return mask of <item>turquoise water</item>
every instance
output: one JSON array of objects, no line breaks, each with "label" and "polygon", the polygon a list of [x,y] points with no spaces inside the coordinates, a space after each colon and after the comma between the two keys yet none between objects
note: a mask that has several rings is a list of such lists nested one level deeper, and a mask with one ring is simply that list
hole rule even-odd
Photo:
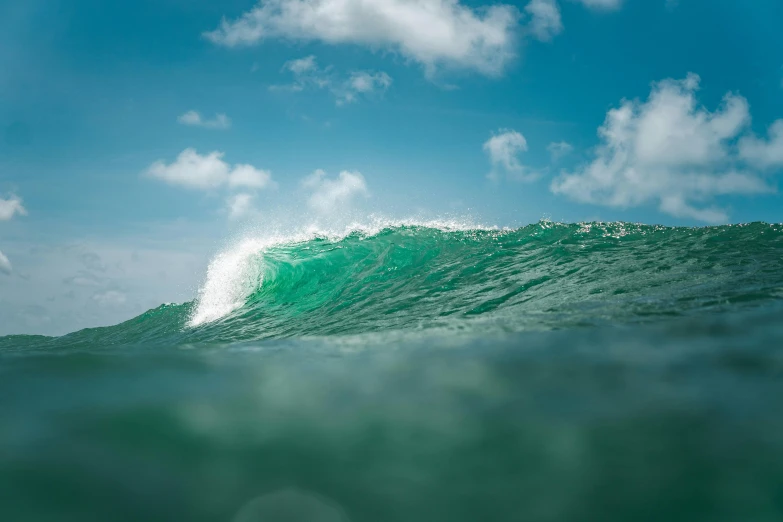
[{"label": "turquoise water", "polygon": [[616,223],[562,224],[543,222],[516,230],[477,229],[435,224],[356,228],[340,234],[311,233],[240,241],[214,258],[195,301],[159,307],[118,326],[80,331],[62,337],[12,336],[0,340],[0,520],[96,520],[607,521],[644,520],[775,521],[783,519],[783,225],[757,224],[690,229]]}]

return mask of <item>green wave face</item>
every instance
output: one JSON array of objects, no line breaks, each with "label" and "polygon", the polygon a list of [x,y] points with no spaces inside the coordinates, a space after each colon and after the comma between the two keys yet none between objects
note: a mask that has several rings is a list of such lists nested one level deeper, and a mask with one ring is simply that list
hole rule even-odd
[{"label": "green wave face", "polygon": [[[241,307],[203,329],[224,341],[314,335],[320,336],[440,327],[452,329],[502,328],[511,330],[564,327],[608,321],[631,321],[653,316],[668,316],[747,305],[782,296],[783,229],[763,224],[701,229],[678,229],[621,224],[567,225],[543,223],[511,231],[476,230],[450,231],[420,227],[390,227],[370,237],[356,232],[340,240],[316,239],[300,243],[276,246],[250,256],[240,288],[246,293]],[[203,293],[192,317],[209,310],[209,298]]]},{"label": "green wave face", "polygon": [[693,229],[657,227],[619,223],[567,225],[543,222],[515,230],[448,230],[419,226],[394,226],[371,232],[355,231],[336,239],[316,236],[302,240],[279,240],[266,244],[247,240],[215,257],[198,299],[191,303],[163,306],[116,327],[88,330],[62,338],[58,342],[94,344],[232,342],[312,336],[326,336],[400,331],[406,332],[437,328],[465,332],[512,331],[647,321],[663,317],[752,307],[783,297],[783,225],[756,224]]}]

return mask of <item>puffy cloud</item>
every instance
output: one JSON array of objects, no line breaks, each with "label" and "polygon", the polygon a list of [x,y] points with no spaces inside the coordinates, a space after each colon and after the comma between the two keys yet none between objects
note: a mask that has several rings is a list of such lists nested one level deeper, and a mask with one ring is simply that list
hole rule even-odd
[{"label": "puffy cloud", "polygon": [[184,125],[204,127],[205,128],[225,130],[231,128],[231,120],[224,114],[220,113],[216,114],[213,120],[203,119],[199,112],[191,110],[178,117],[178,122]]},{"label": "puffy cloud", "polygon": [[289,61],[284,65],[284,69],[288,70],[296,75],[301,75],[317,69],[316,58],[313,54],[306,57]]},{"label": "puffy cloud", "polygon": [[[563,31],[563,27],[558,0],[530,0],[524,9],[529,17],[527,25],[527,32],[538,40],[548,42]],[[610,10],[616,9],[620,7],[622,0],[571,0],[578,2],[591,9]]]},{"label": "puffy cloud", "polygon": [[298,92],[303,91],[309,87],[321,89],[329,88],[334,81],[332,77],[331,66],[322,69],[317,62],[317,58],[313,55],[289,61],[283,65],[283,71],[290,72],[294,77],[294,83],[287,85],[271,85],[270,90],[288,90]]},{"label": "puffy cloud", "polygon": [[[0,198],[0,221],[7,221],[12,219],[16,215],[27,215],[27,212],[22,203],[21,199],[15,196],[12,196],[7,199]],[[8,258],[0,250],[0,273],[7,275],[11,274],[12,270],[12,266]]]},{"label": "puffy cloud", "polygon": [[383,93],[392,85],[392,79],[386,72],[356,71],[352,72],[347,79],[342,79],[332,72],[332,66],[322,68],[318,66],[316,57],[312,55],[287,62],[282,69],[294,74],[294,83],[287,85],[274,85],[269,88],[273,90],[286,90],[296,92],[300,92],[310,88],[328,90],[335,98],[337,105],[343,105],[357,101],[360,96],[368,97]]},{"label": "puffy cloud", "polygon": [[232,219],[241,219],[252,214],[254,210],[253,205],[253,201],[256,197],[252,194],[246,193],[239,193],[228,198],[227,203],[229,218]]},{"label": "puffy cloud", "polygon": [[8,275],[12,273],[12,266],[8,258],[4,255],[2,251],[0,251],[0,273]]},{"label": "puffy cloud", "polygon": [[358,71],[352,73],[343,86],[342,90],[335,91],[338,105],[343,104],[350,103],[356,100],[358,95],[368,95],[372,93],[381,93],[386,91],[392,84],[392,80],[390,76],[384,72],[372,73],[365,71]]},{"label": "puffy cloud", "polygon": [[738,168],[739,159],[732,146],[750,121],[748,102],[740,96],[727,93],[719,110],[710,112],[697,103],[696,96],[700,81],[698,75],[690,74],[683,80],[664,80],[653,85],[649,98],[645,101],[623,101],[619,107],[608,111],[604,125],[598,131],[601,141],[592,162],[572,172],[565,172],[552,182],[552,191],[582,202],[618,207],[629,207],[656,202],[662,212],[678,217],[685,217],[707,222],[723,222],[728,219],[726,211],[709,205],[714,196],[731,194],[753,194],[773,191],[764,178]]},{"label": "puffy cloud", "polygon": [[160,160],[152,164],[147,170],[147,174],[173,185],[179,185],[189,188],[204,189],[215,188],[227,182],[229,176],[230,168],[228,164],[222,160],[224,153],[215,151],[203,156],[198,154],[195,149],[189,148],[181,152],[175,162],[167,165],[164,161]]},{"label": "puffy cloud", "polygon": [[563,30],[560,11],[559,7],[556,0],[531,0],[525,8],[525,10],[531,18],[528,24],[528,31],[539,40],[544,41],[549,41]]},{"label": "puffy cloud", "polygon": [[234,166],[229,175],[228,181],[229,187],[235,188],[264,189],[272,183],[270,172],[265,170],[257,169],[251,165],[247,164],[239,164]]},{"label": "puffy cloud", "polygon": [[573,152],[573,146],[565,141],[557,142],[550,143],[547,149],[551,156],[553,162],[556,162]]},{"label": "puffy cloud", "polygon": [[11,219],[16,215],[27,215],[27,212],[22,203],[21,199],[15,196],[12,196],[8,199],[4,199],[0,198],[0,221],[7,221]]},{"label": "puffy cloud", "polygon": [[385,73],[371,74],[367,72],[353,72],[349,80],[349,83],[352,89],[356,92],[362,93],[374,91],[379,88],[386,89],[391,85],[392,81],[390,77]]},{"label": "puffy cloud", "polygon": [[741,140],[739,144],[741,157],[752,164],[762,168],[766,168],[783,167],[783,120],[778,120],[770,126],[768,132],[769,140],[761,140],[755,137],[746,137]]},{"label": "puffy cloud", "polygon": [[499,75],[514,55],[515,31],[520,15],[518,9],[510,5],[496,5],[475,9],[462,4],[459,0],[262,0],[257,6],[233,21],[224,20],[216,30],[205,33],[205,37],[216,44],[232,47],[255,44],[266,38],[279,38],[304,41],[319,41],[330,44],[353,44],[369,46],[374,49],[391,50],[423,65],[430,74],[440,67],[447,67],[474,70],[487,75]]},{"label": "puffy cloud", "polygon": [[223,160],[224,153],[216,151],[201,156],[195,149],[189,148],[181,152],[174,163],[167,164],[161,160],[154,163],[146,170],[146,174],[171,184],[193,189],[212,189],[227,185],[233,188],[245,188],[262,189],[272,185],[271,173],[246,164],[242,164],[231,166]]},{"label": "puffy cloud", "polygon": [[347,205],[358,196],[369,197],[369,192],[364,178],[360,172],[342,171],[336,179],[329,179],[324,171],[319,169],[302,181],[302,186],[312,192],[307,204],[317,212],[326,214],[338,209],[338,207]]},{"label": "puffy cloud", "polygon": [[519,181],[532,181],[541,176],[538,172],[523,165],[519,159],[519,155],[528,150],[527,141],[521,133],[508,129],[502,129],[483,144],[483,149],[488,155],[493,168],[487,177],[494,180],[499,179],[500,174],[505,173],[508,178]]}]

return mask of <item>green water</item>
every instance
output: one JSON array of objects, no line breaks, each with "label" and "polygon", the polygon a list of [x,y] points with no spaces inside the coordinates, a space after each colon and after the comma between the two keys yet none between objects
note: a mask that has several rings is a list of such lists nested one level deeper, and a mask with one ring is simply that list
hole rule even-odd
[{"label": "green water", "polygon": [[543,222],[513,231],[403,226],[238,242],[213,260],[198,298],[190,303],[161,306],[123,324],[53,338],[26,336],[0,337],[0,520],[96,520],[607,521],[775,521],[783,519],[783,226],[764,224],[688,229],[621,224],[561,224]]}]

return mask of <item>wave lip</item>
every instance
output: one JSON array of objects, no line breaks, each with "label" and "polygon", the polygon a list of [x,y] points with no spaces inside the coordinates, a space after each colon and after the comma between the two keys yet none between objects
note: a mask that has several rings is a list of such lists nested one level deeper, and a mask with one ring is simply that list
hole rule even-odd
[{"label": "wave lip", "polygon": [[251,262],[264,248],[265,244],[252,240],[246,240],[230,250],[220,253],[210,262],[205,283],[200,289],[195,308],[188,322],[189,326],[194,327],[216,321],[243,306],[250,293],[263,282],[259,264]]}]

